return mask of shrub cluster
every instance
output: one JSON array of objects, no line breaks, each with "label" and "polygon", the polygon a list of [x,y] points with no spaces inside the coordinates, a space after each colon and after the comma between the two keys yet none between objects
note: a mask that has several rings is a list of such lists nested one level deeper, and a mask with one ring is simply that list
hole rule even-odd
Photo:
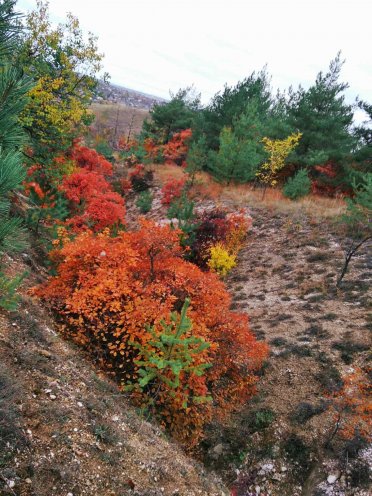
[{"label": "shrub cluster", "polygon": [[[179,243],[179,232],[167,226],[161,227],[143,219],[140,230],[133,232],[121,232],[113,238],[108,231],[97,235],[88,231],[79,235],[73,240],[64,239],[51,255],[56,264],[57,274],[35,292],[52,305],[62,320],[64,333],[91,352],[105,369],[111,372],[120,382],[123,388],[142,383],[142,388],[134,388],[132,393],[140,405],[152,405],[161,421],[178,438],[191,444],[200,438],[204,426],[214,415],[224,415],[243,404],[253,392],[256,379],[255,372],[261,365],[267,353],[266,345],[256,341],[248,326],[247,317],[230,311],[230,298],[224,286],[213,273],[205,272],[182,258],[183,250]],[[185,338],[194,340],[182,344],[184,352],[206,343],[192,362],[193,370],[181,368],[176,386],[153,375],[145,384],[142,369],[159,346],[159,338],[165,346],[168,338],[160,338],[174,321],[179,322],[181,309],[187,298],[192,302],[187,316],[192,322],[185,331]],[[200,401],[206,397],[210,397],[209,401]]]},{"label": "shrub cluster", "polygon": [[109,227],[117,227],[125,223],[125,211],[124,200],[120,194],[114,192],[110,183],[108,183],[105,177],[112,174],[112,164],[95,151],[85,147],[75,146],[72,151],[71,155],[76,164],[79,166],[72,174],[68,175],[64,178],[60,189],[64,194],[70,203],[70,210],[72,214],[66,220],[66,225],[70,227],[74,232],[78,232],[82,230],[91,229],[97,232]]},{"label": "shrub cluster", "polygon": [[[199,266],[203,268],[211,267],[215,262],[209,262],[211,257],[211,248],[215,246],[220,248],[213,251],[213,258],[224,258],[229,261],[230,268],[234,267],[231,264],[241,247],[251,223],[250,217],[247,217],[244,212],[240,212],[233,214],[229,214],[225,211],[221,209],[216,208],[203,213],[196,217],[197,227],[195,233],[195,238],[191,248],[192,250],[192,260]],[[221,249],[223,249],[227,252],[222,256]],[[221,254],[217,257],[217,253]]]}]

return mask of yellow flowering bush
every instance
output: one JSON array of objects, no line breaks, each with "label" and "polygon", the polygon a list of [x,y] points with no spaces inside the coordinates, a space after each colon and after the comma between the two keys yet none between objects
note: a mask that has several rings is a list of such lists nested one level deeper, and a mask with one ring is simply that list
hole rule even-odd
[{"label": "yellow flowering bush", "polygon": [[208,261],[208,265],[211,270],[217,273],[222,277],[226,276],[231,269],[236,266],[236,255],[228,253],[228,250],[220,243],[218,243],[210,248],[210,257]]},{"label": "yellow flowering bush", "polygon": [[286,159],[291,151],[297,146],[302,134],[303,133],[293,133],[283,140],[274,140],[264,137],[262,140],[265,150],[269,155],[269,160],[262,165],[260,170],[256,175],[261,181],[267,185],[275,186],[277,182],[276,177],[278,172],[284,167]]}]

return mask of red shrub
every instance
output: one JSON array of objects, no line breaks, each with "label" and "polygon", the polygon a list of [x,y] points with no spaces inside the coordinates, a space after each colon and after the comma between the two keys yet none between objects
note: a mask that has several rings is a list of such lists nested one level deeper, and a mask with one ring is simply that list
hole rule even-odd
[{"label": "red shrub", "polygon": [[124,199],[117,193],[109,191],[108,192],[98,193],[96,194],[88,200],[83,212],[66,220],[66,224],[72,228],[76,232],[83,230],[91,229],[96,232],[109,228],[125,224],[125,212]]},{"label": "red shrub", "polygon": [[180,165],[184,165],[184,164],[188,150],[188,142],[191,137],[192,133],[192,129],[187,129],[173,135],[171,139],[163,148],[163,155],[166,161]]},{"label": "red shrub", "polygon": [[71,150],[71,158],[76,162],[78,166],[97,173],[104,175],[112,175],[112,164],[108,161],[101,155],[97,151],[81,145],[76,142]]},{"label": "red shrub", "polygon": [[110,184],[106,181],[102,175],[96,173],[86,169],[79,169],[78,171],[64,178],[61,189],[66,195],[67,199],[79,205],[83,200],[88,201],[93,196],[101,193],[105,193],[111,190]]},{"label": "red shrub", "polygon": [[[67,241],[64,247],[54,253],[54,258],[60,261],[57,271],[58,275],[36,291],[63,317],[63,328],[65,333],[87,349],[98,359],[101,365],[115,375],[122,385],[138,381],[138,367],[136,361],[138,354],[137,342],[142,349],[152,346],[147,324],[160,328],[161,319],[168,323],[171,310],[180,310],[186,298],[191,298],[190,317],[193,323],[191,335],[205,339],[211,345],[203,354],[204,360],[213,365],[194,381],[195,377],[184,373],[180,376],[182,391],[187,389],[212,396],[212,402],[192,402],[186,405],[180,404],[177,390],[171,394],[151,395],[161,421],[180,439],[192,443],[199,439],[204,425],[215,415],[223,416],[244,404],[254,391],[257,378],[255,373],[267,355],[267,345],[257,341],[249,329],[247,316],[230,311],[230,297],[221,281],[213,273],[204,273],[194,265],[181,258],[182,252],[178,239],[179,234],[168,226],[160,227],[149,221],[142,221],[141,229],[136,232],[123,232],[114,238],[105,233],[95,236],[89,232],[79,235],[75,240]],[[140,402],[147,400],[137,393],[135,397]],[[159,385],[153,384],[148,393],[156,389]]]},{"label": "red shrub", "polygon": [[166,182],[163,187],[161,191],[163,196],[161,202],[165,205],[169,205],[175,199],[181,197],[184,187],[186,183],[186,178],[182,178],[178,180],[176,179],[171,179]]}]

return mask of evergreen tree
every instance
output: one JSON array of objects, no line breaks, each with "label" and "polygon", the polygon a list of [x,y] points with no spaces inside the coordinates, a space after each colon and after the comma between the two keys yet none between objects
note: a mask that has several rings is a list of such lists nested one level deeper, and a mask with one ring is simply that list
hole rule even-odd
[{"label": "evergreen tree", "polygon": [[350,156],[354,142],[350,130],[353,118],[352,106],[345,103],[344,91],[348,88],[348,84],[339,81],[340,74],[343,63],[339,53],[330,64],[329,69],[325,74],[319,73],[314,84],[306,91],[300,86],[296,92],[290,89],[288,107],[288,116],[291,127],[302,133],[302,138],[294,154],[294,162],[306,166],[312,166],[329,162],[341,163]]},{"label": "evergreen tree", "polygon": [[300,169],[294,176],[289,178],[283,188],[283,194],[292,200],[296,200],[300,198],[309,194],[311,187],[311,182],[308,176],[306,169]]},{"label": "evergreen tree", "polygon": [[[27,93],[31,87],[29,80],[23,76],[22,71],[11,64],[11,60],[16,50],[19,31],[17,20],[18,16],[14,11],[15,0],[4,0],[0,5],[0,137],[0,255],[20,249],[24,246],[25,236],[20,219],[11,214],[11,194],[21,183],[26,175],[23,167],[21,149],[25,142],[25,135],[18,121],[19,116],[27,101]],[[14,307],[14,296],[16,284],[7,280],[0,270],[0,305],[10,309]]]},{"label": "evergreen tree", "polygon": [[357,170],[362,172],[367,172],[372,170],[372,104],[362,101],[358,101],[358,107],[365,112],[367,119],[362,123],[354,128],[354,135],[357,141],[354,156]]},{"label": "evergreen tree", "polygon": [[187,129],[192,127],[196,115],[200,107],[200,96],[194,94],[194,90],[191,86],[185,89],[181,89],[175,94],[171,94],[171,100],[166,103],[155,104],[150,113],[150,120],[145,120],[142,133],[144,137],[151,137],[155,135],[158,139],[160,136],[163,143],[167,143],[171,138],[174,133]]},{"label": "evergreen tree", "polygon": [[213,98],[210,104],[198,114],[193,130],[193,134],[196,140],[203,134],[207,137],[207,146],[211,149],[218,150],[220,142],[220,135],[224,127],[233,127],[234,123],[247,108],[248,104],[254,100],[258,113],[263,119],[267,114],[270,108],[272,101],[269,80],[266,69],[264,69],[257,73],[253,72],[250,76],[240,82],[234,87],[229,87],[226,85],[222,93],[217,93]]},{"label": "evergreen tree", "polygon": [[197,173],[208,168],[208,152],[206,144],[206,140],[205,136],[201,136],[197,141],[192,142],[187,154],[186,163],[187,165],[185,170],[189,176],[189,184],[191,187],[194,183]]}]

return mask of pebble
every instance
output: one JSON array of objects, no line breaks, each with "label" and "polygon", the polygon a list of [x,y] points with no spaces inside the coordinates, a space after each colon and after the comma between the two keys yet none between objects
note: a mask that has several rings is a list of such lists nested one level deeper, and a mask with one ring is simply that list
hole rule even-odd
[{"label": "pebble", "polygon": [[12,487],[13,489],[15,485],[15,481],[13,480],[8,480],[7,483],[8,487],[12,489]]},{"label": "pebble", "polygon": [[31,484],[32,482],[33,481],[29,478],[26,478],[25,481],[27,484]]}]

